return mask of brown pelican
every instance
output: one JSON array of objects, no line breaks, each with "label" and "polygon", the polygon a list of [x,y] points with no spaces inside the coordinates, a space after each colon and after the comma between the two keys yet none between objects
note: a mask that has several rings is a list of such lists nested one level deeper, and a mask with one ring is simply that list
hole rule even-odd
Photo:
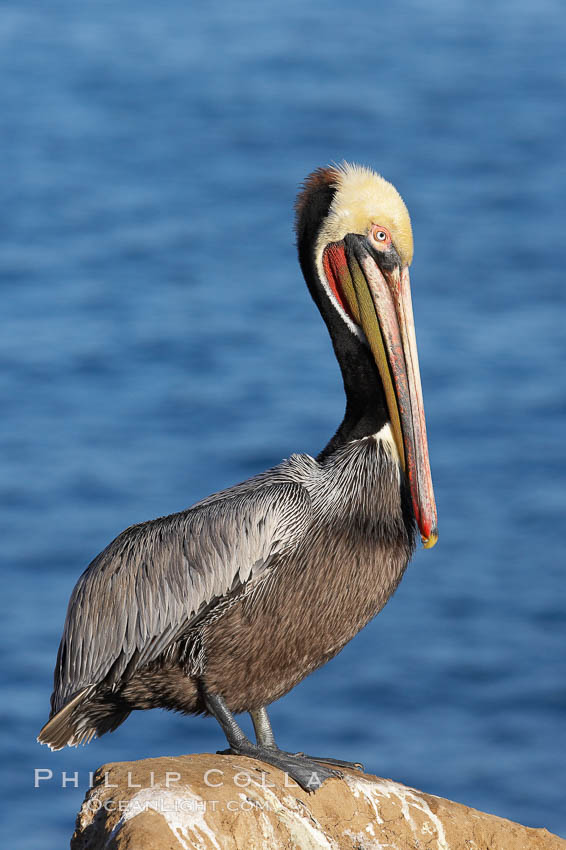
[{"label": "brown pelican", "polygon": [[[296,230],[299,260],[308,288],[327,326],[342,373],[346,397],[345,416],[335,435],[316,458],[300,453],[245,482],[211,496],[182,512],[130,527],[120,534],[86,569],[72,593],[56,664],[50,717],[37,739],[55,749],[86,742],[119,726],[133,709],[165,708],[185,713],[214,715],[226,735],[230,753],[253,757],[284,770],[306,790],[336,774],[338,761],[284,752],[277,747],[265,708],[338,653],[384,606],[401,580],[414,547],[417,528],[426,548],[437,542],[436,513],[430,471],[408,274],[413,252],[411,224],[405,204],[394,187],[371,169],[346,164],[315,170],[304,182],[296,203]],[[249,711],[255,728],[256,743],[252,743],[233,717]]]}]

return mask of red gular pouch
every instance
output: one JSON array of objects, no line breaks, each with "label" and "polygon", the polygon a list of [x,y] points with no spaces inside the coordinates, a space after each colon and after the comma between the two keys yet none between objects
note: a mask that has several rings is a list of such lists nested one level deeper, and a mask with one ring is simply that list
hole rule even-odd
[{"label": "red gular pouch", "polygon": [[323,267],[327,282],[335,298],[342,309],[355,324],[358,323],[351,310],[344,291],[344,282],[348,281],[350,290],[352,286],[350,272],[345,253],[345,246],[343,241],[331,243],[325,248],[323,256]]}]

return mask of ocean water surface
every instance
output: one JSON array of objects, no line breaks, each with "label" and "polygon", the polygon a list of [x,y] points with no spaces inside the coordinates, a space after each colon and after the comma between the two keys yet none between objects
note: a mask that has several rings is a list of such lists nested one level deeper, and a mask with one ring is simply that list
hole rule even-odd
[{"label": "ocean water surface", "polygon": [[[156,711],[135,713],[118,731],[82,748],[52,754],[34,741],[48,714],[52,672],[69,594],[88,561],[128,524],[176,511],[297,451],[316,453],[332,435],[343,413],[343,394],[329,339],[301,278],[293,246],[292,207],[298,184],[314,167],[345,158],[373,166],[398,186],[412,213],[416,244],[412,286],[441,541],[433,551],[419,551],[391,603],[340,655],[271,708],[280,745],[364,761],[367,770],[566,837],[564,519],[566,507],[566,402],[564,385],[566,302],[565,9],[558,1],[479,3],[409,0],[382,9],[364,0],[347,7],[320,3],[152,3],[7,0],[0,17],[1,231],[2,331],[0,335],[2,607],[2,723],[5,846],[46,850],[66,844],[91,771],[107,761],[215,750],[226,745],[216,722]],[[53,778],[34,789],[35,768],[53,770]],[[38,825],[32,842],[21,823]]]}]

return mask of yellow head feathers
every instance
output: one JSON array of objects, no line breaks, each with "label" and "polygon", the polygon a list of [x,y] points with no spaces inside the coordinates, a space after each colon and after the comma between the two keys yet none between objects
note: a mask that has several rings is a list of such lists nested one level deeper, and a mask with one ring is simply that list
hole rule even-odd
[{"label": "yellow head feathers", "polygon": [[326,174],[333,176],[332,184],[336,190],[328,215],[320,232],[317,242],[321,249],[330,242],[340,241],[347,233],[366,234],[373,223],[389,229],[393,243],[401,258],[403,264],[410,265],[413,257],[413,241],[410,217],[406,205],[394,186],[369,168],[344,162],[340,165],[327,170]]}]

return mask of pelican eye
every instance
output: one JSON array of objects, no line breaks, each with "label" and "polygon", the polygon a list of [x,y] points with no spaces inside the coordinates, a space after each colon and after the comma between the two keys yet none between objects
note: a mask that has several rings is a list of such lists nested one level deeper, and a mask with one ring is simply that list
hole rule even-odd
[{"label": "pelican eye", "polygon": [[381,248],[381,246],[386,246],[392,243],[391,236],[388,230],[381,226],[377,225],[373,225],[371,229],[371,236],[374,242],[379,244]]}]

